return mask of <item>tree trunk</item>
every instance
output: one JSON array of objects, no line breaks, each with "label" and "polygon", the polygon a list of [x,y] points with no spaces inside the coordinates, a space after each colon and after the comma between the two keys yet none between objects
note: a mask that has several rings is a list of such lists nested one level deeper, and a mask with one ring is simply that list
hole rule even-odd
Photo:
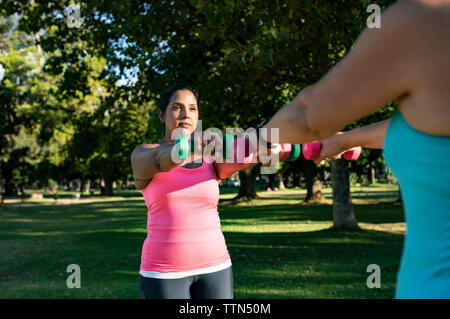
[{"label": "tree trunk", "polygon": [[10,180],[6,180],[5,187],[5,191],[4,195],[7,196],[17,196],[17,188],[15,184]]},{"label": "tree trunk", "polygon": [[300,189],[300,177],[301,177],[300,173],[296,172],[294,172],[293,179],[293,187],[296,188],[294,187],[299,187]]},{"label": "tree trunk", "polygon": [[302,156],[301,165],[302,172],[305,177],[307,191],[307,195],[304,201],[306,202],[313,201],[318,202],[322,201],[323,197],[322,190],[321,192],[322,185],[317,167],[313,161],[304,159]]},{"label": "tree trunk", "polygon": [[333,210],[334,228],[339,229],[355,229],[359,228],[355,217],[351,200],[348,169],[348,164],[344,159],[330,160],[333,197]]},{"label": "tree trunk", "polygon": [[80,192],[81,194],[85,193],[89,193],[90,187],[90,180],[88,179],[84,179],[81,181],[81,185]]},{"label": "tree trunk", "polygon": [[370,161],[369,174],[369,183],[371,184],[375,184],[376,180],[375,182],[375,168],[372,161]]},{"label": "tree trunk", "polygon": [[235,200],[248,200],[258,198],[254,188],[253,177],[252,168],[246,168],[246,169],[239,171],[240,186],[238,194]]},{"label": "tree trunk", "polygon": [[277,173],[278,185],[278,189],[284,189],[286,188],[284,182],[283,178],[283,174],[279,171]]},{"label": "tree trunk", "polygon": [[268,175],[269,179],[269,188],[273,190],[276,187],[275,182],[275,174],[270,174]]},{"label": "tree trunk", "polygon": [[387,184],[391,184],[391,172],[389,168],[385,165],[385,169],[387,170]]},{"label": "tree trunk", "polygon": [[289,182],[289,178],[291,174],[291,173],[292,172],[288,171],[284,173],[282,177],[283,179],[283,183],[285,187],[287,187]]},{"label": "tree trunk", "polygon": [[100,189],[102,189],[102,195],[105,196],[113,196],[113,181],[110,176],[105,176],[104,179],[104,187]]},{"label": "tree trunk", "polygon": [[1,193],[1,189],[0,192],[0,208],[4,208],[5,207],[3,194]]}]

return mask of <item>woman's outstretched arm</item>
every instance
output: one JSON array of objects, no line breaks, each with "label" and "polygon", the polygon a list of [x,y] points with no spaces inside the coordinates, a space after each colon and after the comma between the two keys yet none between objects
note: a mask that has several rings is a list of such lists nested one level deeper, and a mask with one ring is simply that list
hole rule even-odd
[{"label": "woman's outstretched arm", "polygon": [[416,51],[426,36],[420,28],[422,21],[433,18],[423,7],[422,1],[401,1],[388,8],[381,16],[381,29],[365,29],[357,40],[354,46],[345,57],[318,82],[302,90],[291,102],[280,109],[264,127],[279,129],[279,141],[285,143],[300,144],[326,138],[343,129],[347,124],[364,117],[396,99],[407,98],[420,80],[417,76],[416,71],[419,65],[423,65],[427,61],[418,61]]},{"label": "woman's outstretched arm", "polygon": [[384,148],[384,142],[387,130],[389,126],[391,119],[382,121],[358,128],[345,132],[339,132],[330,137],[320,141],[322,145],[321,151],[319,157],[313,161],[318,164],[325,160],[330,160],[338,158],[344,153],[354,147],[359,146],[365,148],[380,149]]}]

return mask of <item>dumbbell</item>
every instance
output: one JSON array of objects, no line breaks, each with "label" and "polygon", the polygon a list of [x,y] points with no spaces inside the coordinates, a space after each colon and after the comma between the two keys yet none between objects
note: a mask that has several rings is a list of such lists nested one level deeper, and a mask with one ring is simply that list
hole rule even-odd
[{"label": "dumbbell", "polygon": [[[236,139],[233,143],[232,150],[235,151],[232,155],[233,155],[234,162],[238,162],[238,157],[241,161],[239,162],[250,163],[252,159],[257,155],[253,153],[250,155],[250,142],[247,136],[244,138],[240,138]],[[282,155],[280,159],[282,161],[295,161],[300,155],[301,150],[300,145],[296,144],[292,144],[282,143],[280,145],[282,149]],[[244,139],[244,158],[239,158],[238,153],[240,149],[238,146],[241,139]]]},{"label": "dumbbell", "polygon": [[[241,145],[239,141],[244,138],[244,159],[240,159],[245,163],[251,161],[256,154],[250,154],[250,143],[248,137],[234,139],[233,135],[228,134],[224,134],[222,138],[223,140],[224,158],[228,159],[233,157],[235,163],[239,162],[238,161],[238,154],[241,154],[242,150],[239,146]],[[190,152],[194,151],[194,140],[195,139],[191,138],[189,143],[187,136],[181,134],[177,136],[175,141],[175,145],[178,145],[178,154],[177,158],[181,160],[185,160],[188,156]],[[282,152],[281,161],[295,161],[300,155],[301,150],[300,145],[296,144],[291,144],[281,143]]]},{"label": "dumbbell", "polygon": [[283,150],[283,154],[281,158],[281,161],[285,161],[292,162],[296,160],[300,156],[301,150],[300,145],[298,144],[289,144],[283,143],[282,142],[281,147]]},{"label": "dumbbell", "polygon": [[[177,158],[181,160],[187,159],[189,153],[193,152],[195,144],[193,137],[190,138],[190,141],[188,141],[188,136],[180,134],[177,137],[175,141],[175,147],[178,147],[178,151]],[[233,135],[228,134],[224,134],[222,137],[224,154],[224,158],[231,158],[231,148],[233,144],[234,140]]]},{"label": "dumbbell", "polygon": [[[282,153],[281,161],[287,161],[291,162],[295,161],[299,157],[301,152],[301,148],[299,144],[293,144],[281,143]],[[258,124],[255,128],[257,135],[258,139],[260,138],[259,135],[259,131],[261,127],[262,127],[269,122],[271,118],[266,118]],[[267,142],[267,147],[269,148],[271,147],[271,143]]]},{"label": "dumbbell", "polygon": [[[318,141],[314,141],[314,142],[303,144],[303,151],[304,157],[308,160],[314,160],[318,158],[320,154],[320,152],[322,148],[322,144]],[[343,155],[346,160],[357,160],[359,157],[361,153],[362,149],[358,146],[351,149],[343,154]]]}]

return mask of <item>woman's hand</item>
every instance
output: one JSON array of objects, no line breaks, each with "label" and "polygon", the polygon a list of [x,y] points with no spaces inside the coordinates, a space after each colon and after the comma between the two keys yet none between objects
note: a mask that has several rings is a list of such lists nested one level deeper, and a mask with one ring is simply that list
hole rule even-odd
[{"label": "woman's hand", "polygon": [[195,154],[200,154],[205,157],[210,157],[214,161],[216,157],[221,152],[215,152],[220,149],[220,145],[223,145],[222,137],[218,133],[212,132],[207,132],[209,133],[202,132],[201,136],[195,133],[190,137],[194,139],[194,150]]},{"label": "woman's hand", "polygon": [[[257,158],[258,162],[261,162],[261,165],[265,167],[267,167],[271,165],[271,160],[270,160],[265,163],[262,160],[264,160],[264,157],[266,157],[270,158],[275,155],[279,156],[279,160],[280,160],[283,150],[281,146],[281,144],[272,143],[271,146],[271,148],[266,148],[266,152],[263,148],[263,150],[260,149],[258,152],[258,156]],[[264,155],[264,151],[267,155],[263,156],[263,159],[261,159],[260,154],[261,156],[261,150]]]},{"label": "woman's hand", "polygon": [[318,165],[324,164],[325,160],[333,160],[341,158],[342,154],[349,150],[345,149],[343,145],[343,140],[346,134],[342,132],[337,132],[336,134],[330,137],[320,141],[322,147],[318,158],[314,160],[315,164]]}]

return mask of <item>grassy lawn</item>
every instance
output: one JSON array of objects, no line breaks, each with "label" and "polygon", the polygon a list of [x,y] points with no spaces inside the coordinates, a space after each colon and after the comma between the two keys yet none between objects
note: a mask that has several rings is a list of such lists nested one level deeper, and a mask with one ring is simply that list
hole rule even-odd
[{"label": "grassy lawn", "polygon": [[[397,186],[376,184],[368,188],[354,187],[352,193],[355,214],[361,229],[356,231],[337,231],[332,228],[331,188],[324,188],[325,203],[320,205],[305,205],[301,203],[307,193],[302,189],[290,189],[274,192],[258,192],[259,199],[244,203],[234,204],[230,199],[235,196],[236,189],[223,189],[219,209],[222,227],[233,263],[235,298],[394,298],[396,275],[400,260],[405,228],[402,205],[393,201],[397,198]],[[127,191],[112,197],[94,196],[77,200],[61,193],[57,201],[48,195],[38,200],[6,199],[7,209],[0,209],[0,298],[138,298],[138,276],[141,248],[146,235],[146,208],[142,197],[137,192]],[[69,264],[78,264],[81,269],[81,289],[68,289],[66,285],[67,276],[66,269]],[[378,264],[381,268],[381,289],[367,289],[366,281],[369,274],[366,270],[369,264]]]}]

